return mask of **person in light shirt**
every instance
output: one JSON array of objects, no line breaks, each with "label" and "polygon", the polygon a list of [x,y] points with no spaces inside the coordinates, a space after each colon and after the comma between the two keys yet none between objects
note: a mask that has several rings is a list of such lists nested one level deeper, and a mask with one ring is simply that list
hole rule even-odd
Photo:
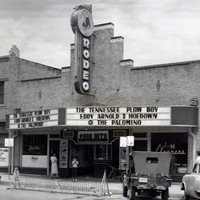
[{"label": "person in light shirt", "polygon": [[77,170],[79,163],[79,162],[75,156],[72,161],[72,165],[73,177],[73,181],[77,181],[76,176],[77,178]]}]

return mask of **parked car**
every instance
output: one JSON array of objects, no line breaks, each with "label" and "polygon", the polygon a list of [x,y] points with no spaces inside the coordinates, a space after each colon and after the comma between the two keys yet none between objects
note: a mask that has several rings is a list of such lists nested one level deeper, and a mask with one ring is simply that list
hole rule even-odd
[{"label": "parked car", "polygon": [[168,200],[169,192],[169,188],[171,185],[171,179],[169,174],[172,154],[168,152],[164,153],[160,152],[145,152],[135,151],[130,154],[129,159],[129,164],[127,172],[124,176],[123,183],[123,195],[124,197],[128,196],[128,190],[129,192],[129,200],[136,200],[136,195],[146,195],[151,197],[155,197],[160,194],[162,200]]},{"label": "parked car", "polygon": [[200,160],[197,160],[195,163],[192,173],[184,175],[182,179],[181,188],[181,190],[185,190],[184,191],[185,200],[189,200],[191,196],[192,197],[198,199],[200,199]]}]

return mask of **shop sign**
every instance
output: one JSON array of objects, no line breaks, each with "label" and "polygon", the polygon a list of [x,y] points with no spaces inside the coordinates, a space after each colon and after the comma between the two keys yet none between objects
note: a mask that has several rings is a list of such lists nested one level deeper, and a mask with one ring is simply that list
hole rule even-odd
[{"label": "shop sign", "polygon": [[65,130],[67,131],[64,130],[62,133],[62,138],[65,139],[72,139],[74,136],[74,131],[69,131]]},{"label": "shop sign", "polygon": [[177,163],[176,164],[176,166],[182,166],[188,163],[188,157],[187,152],[188,154],[188,134],[186,133],[151,133],[151,151],[160,152],[169,152],[173,154],[173,162]]},{"label": "shop sign", "polygon": [[5,147],[13,147],[14,145],[14,139],[12,138],[5,138]]},{"label": "shop sign", "polygon": [[23,129],[28,128],[45,127],[58,125],[58,109],[50,110],[48,109],[46,110],[32,111],[13,114],[12,114],[8,117],[10,117],[9,123],[10,125],[10,129]]},{"label": "shop sign", "polygon": [[66,125],[73,126],[166,126],[171,125],[171,107],[78,107],[76,108],[66,108]]},{"label": "shop sign", "polygon": [[134,136],[128,136],[126,137],[120,137],[120,147],[134,146],[134,139],[135,141]]},{"label": "shop sign", "polygon": [[6,166],[7,167],[9,163],[8,162],[9,159],[8,158],[9,156],[8,151],[9,153],[8,148],[0,148],[0,167]]},{"label": "shop sign", "polygon": [[156,149],[156,152],[168,152],[178,155],[184,155],[186,154],[184,149],[177,149],[176,144],[174,143],[170,144],[169,142],[169,145],[166,141],[164,144],[159,144]]},{"label": "shop sign", "polygon": [[127,136],[127,146],[134,146],[134,136]]},{"label": "shop sign", "polygon": [[77,93],[84,94],[89,94],[90,92],[90,82],[91,54],[91,35],[93,34],[94,24],[93,26],[92,10],[91,6],[85,5],[79,5],[81,6],[77,6],[72,14],[71,19],[71,23],[72,29],[75,34],[75,84],[75,88],[77,92]]},{"label": "shop sign", "polygon": [[127,137],[120,137],[120,147],[127,147]]},{"label": "shop sign", "polygon": [[119,137],[126,136],[126,130],[113,130],[113,137]]},{"label": "shop sign", "polygon": [[94,145],[94,141],[96,143],[108,143],[109,139],[108,141],[108,131],[79,131],[78,133],[78,137],[77,142],[80,143],[87,143],[91,144],[92,142]]}]

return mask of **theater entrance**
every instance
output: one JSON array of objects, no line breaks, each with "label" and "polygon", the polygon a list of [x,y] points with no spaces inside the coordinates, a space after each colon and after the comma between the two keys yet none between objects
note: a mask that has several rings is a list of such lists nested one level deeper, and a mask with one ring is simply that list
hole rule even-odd
[{"label": "theater entrance", "polygon": [[70,150],[69,167],[72,168],[72,160],[74,157],[78,159],[79,163],[78,172],[78,176],[86,176],[99,177],[99,178],[103,177],[104,168],[106,170],[107,170],[109,165],[111,165],[113,160],[112,159],[112,153],[111,155],[112,149],[112,144],[76,144],[72,141],[69,142]]}]

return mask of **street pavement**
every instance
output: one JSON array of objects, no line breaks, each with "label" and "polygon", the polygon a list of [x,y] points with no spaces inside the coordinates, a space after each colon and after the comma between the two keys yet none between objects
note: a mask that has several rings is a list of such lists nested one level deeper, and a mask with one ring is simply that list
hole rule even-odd
[{"label": "street pavement", "polygon": [[[95,200],[96,199],[100,200],[107,199],[124,200],[128,198],[126,198],[122,196],[122,183],[118,182],[108,182],[108,187],[110,194],[109,196],[108,194],[102,195],[93,195],[92,193],[82,194],[78,193],[80,192],[71,192],[69,191],[65,193],[61,192],[60,193],[58,189],[55,192],[44,190],[44,192],[37,192],[43,190],[38,190],[37,188],[33,188],[32,187],[33,191],[21,190],[13,188],[10,183],[11,183],[13,179],[12,175],[10,176],[7,174],[0,173],[1,179],[0,186],[1,194],[0,199],[3,200],[5,199],[2,197],[6,197],[5,200],[17,199],[22,200],[24,199],[29,200],[44,199],[48,196],[48,200],[54,200],[79,199]],[[169,200],[183,200],[183,196],[184,192],[180,190],[180,183],[172,183],[172,185],[169,189],[169,193],[170,195]],[[71,181],[73,180],[71,179],[60,179],[59,181],[62,183],[69,183],[68,186],[79,183],[90,184],[94,185],[97,180],[100,184],[103,181],[100,179],[95,179],[88,177],[78,177],[78,181],[76,183]],[[49,182],[50,183],[52,183],[52,181],[48,176],[30,175],[20,175],[20,178],[24,179],[28,179],[33,181],[38,180],[40,181],[42,177],[42,179]],[[141,196],[136,198],[136,200],[149,200],[152,198],[142,197]],[[160,197],[156,197],[155,200],[160,199]],[[1,195],[5,194],[5,196]],[[18,194],[19,192],[19,195],[15,195]],[[37,195],[34,194],[36,193]],[[28,194],[28,199],[27,197]]]}]

